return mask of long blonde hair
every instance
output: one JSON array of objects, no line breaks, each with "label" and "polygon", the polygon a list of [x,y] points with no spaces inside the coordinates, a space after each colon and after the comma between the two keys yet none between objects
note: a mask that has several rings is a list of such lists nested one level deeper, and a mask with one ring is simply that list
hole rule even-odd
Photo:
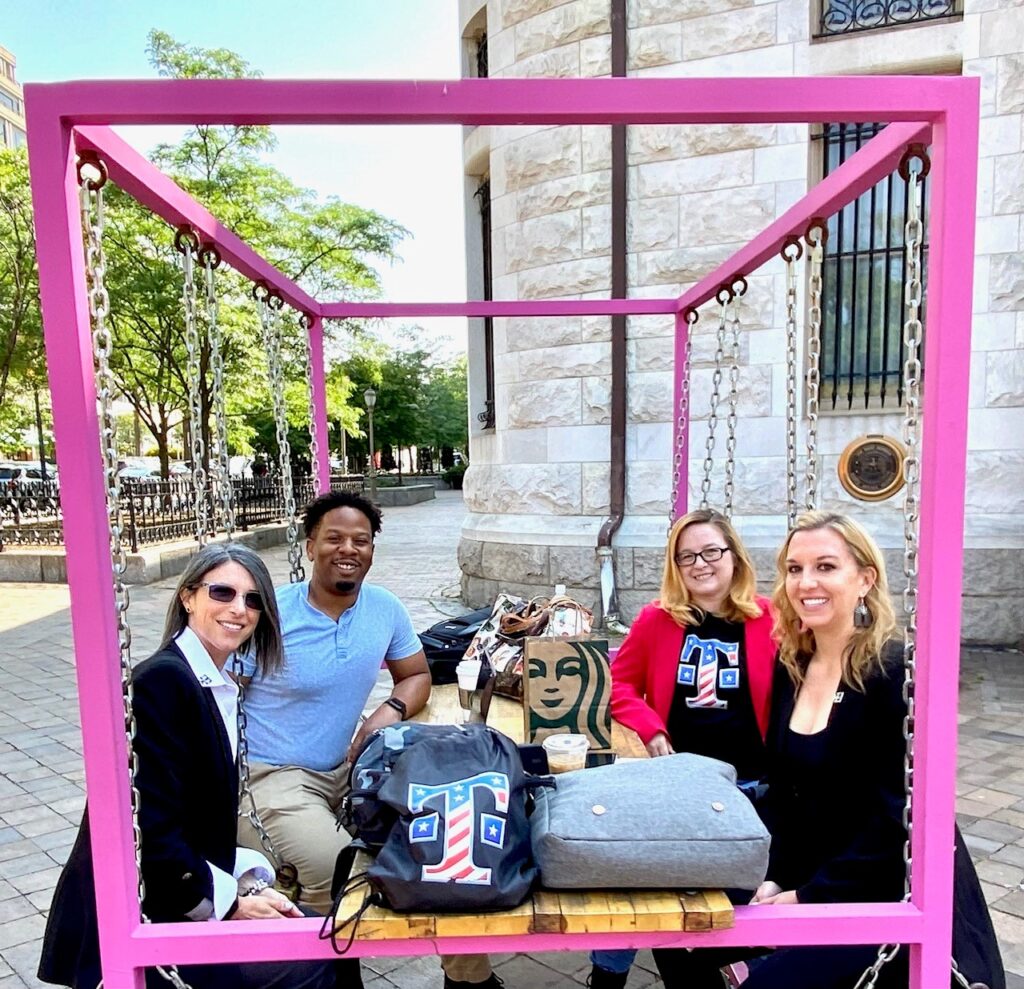
[{"label": "long blonde hair", "polygon": [[725,516],[713,509],[699,509],[690,512],[678,519],[671,528],[667,541],[660,595],[659,606],[671,616],[678,625],[685,627],[699,624],[703,619],[703,611],[694,603],[683,581],[680,569],[675,560],[678,545],[684,531],[693,525],[710,524],[720,531],[733,558],[733,577],[725,602],[722,617],[732,621],[744,621],[760,617],[762,610],[756,600],[756,579],[753,565],[735,529]]},{"label": "long blonde hair", "polygon": [[840,535],[859,569],[872,569],[877,577],[863,600],[873,620],[868,628],[854,628],[844,653],[842,680],[850,687],[863,691],[865,678],[873,671],[882,669],[883,645],[892,637],[897,625],[890,598],[882,553],[873,538],[860,524],[845,515],[814,510],[800,516],[788,534],[778,553],[776,579],[772,594],[774,620],[773,635],[779,645],[779,658],[797,687],[803,682],[807,666],[816,649],[814,633],[803,628],[786,592],[786,565],[790,543],[796,533],[828,528]]}]

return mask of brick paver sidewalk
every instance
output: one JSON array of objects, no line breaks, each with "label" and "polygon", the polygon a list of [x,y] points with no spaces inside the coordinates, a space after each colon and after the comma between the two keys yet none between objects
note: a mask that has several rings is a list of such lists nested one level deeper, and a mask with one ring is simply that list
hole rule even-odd
[{"label": "brick paver sidewalk", "polygon": [[[0,917],[0,989],[41,986],[34,976],[45,918],[56,879],[74,838],[84,800],[79,719],[66,586],[0,584]],[[965,653],[961,685],[960,760],[957,794],[961,825],[975,855],[1001,941],[1011,989],[1024,989],[1024,661],[1017,653]],[[464,509],[458,493],[450,492],[422,505],[387,510],[371,579],[392,589],[408,606],[419,631],[446,615],[459,613],[456,549]],[[496,956],[496,968],[510,989],[544,989],[582,984],[589,970],[585,953]],[[436,958],[363,960],[367,989],[439,989],[442,975]],[[156,647],[173,580],[132,589],[133,655],[141,659]],[[632,989],[655,984],[650,955],[644,952],[629,979]],[[276,580],[287,580],[287,562],[283,546],[263,554]]]}]

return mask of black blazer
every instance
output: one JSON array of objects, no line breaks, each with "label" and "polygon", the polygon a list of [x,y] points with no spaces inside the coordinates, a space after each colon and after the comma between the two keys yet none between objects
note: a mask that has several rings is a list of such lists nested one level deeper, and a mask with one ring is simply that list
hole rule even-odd
[{"label": "black blazer", "polygon": [[[795,700],[794,686],[781,663],[776,670],[769,735],[770,785],[763,812],[772,837],[768,878],[787,890],[796,890],[800,902],[881,902],[902,899],[905,867],[903,861],[904,752],[903,723],[906,708],[902,695],[904,676],[901,644],[891,643],[884,654],[883,671],[868,677],[863,693],[841,685],[843,700],[832,707],[822,771],[810,779],[796,775],[782,755]],[[957,827],[954,853],[953,955],[970,982],[979,981],[992,989],[1005,989],[1005,975],[998,944],[974,865]],[[886,985],[906,985],[906,954],[905,950],[884,980]]]},{"label": "black blazer", "polygon": [[788,726],[795,704],[794,686],[782,664],[777,665],[768,735],[770,788],[764,811],[772,840],[767,878],[788,890],[796,890],[801,903],[899,901],[903,892],[903,840],[902,811],[904,803],[903,754],[905,746],[902,730],[905,707],[902,697],[903,671],[899,652],[888,652],[883,672],[869,677],[863,693],[840,684],[843,699],[834,705],[829,720],[822,771],[810,776],[796,774],[786,756]]},{"label": "black blazer", "polygon": [[[143,908],[152,921],[181,921],[204,897],[213,900],[213,879],[207,861],[230,874],[235,866],[238,774],[225,729],[211,691],[201,686],[179,649],[173,645],[141,663],[134,672],[134,703],[143,863],[147,897]],[[78,836],[56,888],[44,938],[39,974],[43,981],[85,989],[94,989],[100,977],[94,879],[87,808]],[[221,984],[231,981],[227,966],[220,968]]]}]

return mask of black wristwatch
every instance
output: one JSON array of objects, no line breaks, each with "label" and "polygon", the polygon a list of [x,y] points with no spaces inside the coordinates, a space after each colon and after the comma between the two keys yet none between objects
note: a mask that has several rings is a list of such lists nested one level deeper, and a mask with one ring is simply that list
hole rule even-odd
[{"label": "black wristwatch", "polygon": [[407,716],[407,707],[404,701],[397,697],[393,696],[389,696],[384,702],[384,704],[388,705],[398,712],[402,720],[405,720]]}]

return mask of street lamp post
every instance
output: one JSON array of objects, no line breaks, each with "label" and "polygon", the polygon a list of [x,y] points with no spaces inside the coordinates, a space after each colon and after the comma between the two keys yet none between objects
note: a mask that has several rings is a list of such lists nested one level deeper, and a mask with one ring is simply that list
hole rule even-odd
[{"label": "street lamp post", "polygon": [[373,413],[377,396],[375,390],[371,387],[364,392],[364,398],[368,415],[368,434],[369,450],[368,467],[370,487],[370,500],[375,503],[377,499],[376,478],[376,471],[374,457],[375,446],[374,442]]}]

